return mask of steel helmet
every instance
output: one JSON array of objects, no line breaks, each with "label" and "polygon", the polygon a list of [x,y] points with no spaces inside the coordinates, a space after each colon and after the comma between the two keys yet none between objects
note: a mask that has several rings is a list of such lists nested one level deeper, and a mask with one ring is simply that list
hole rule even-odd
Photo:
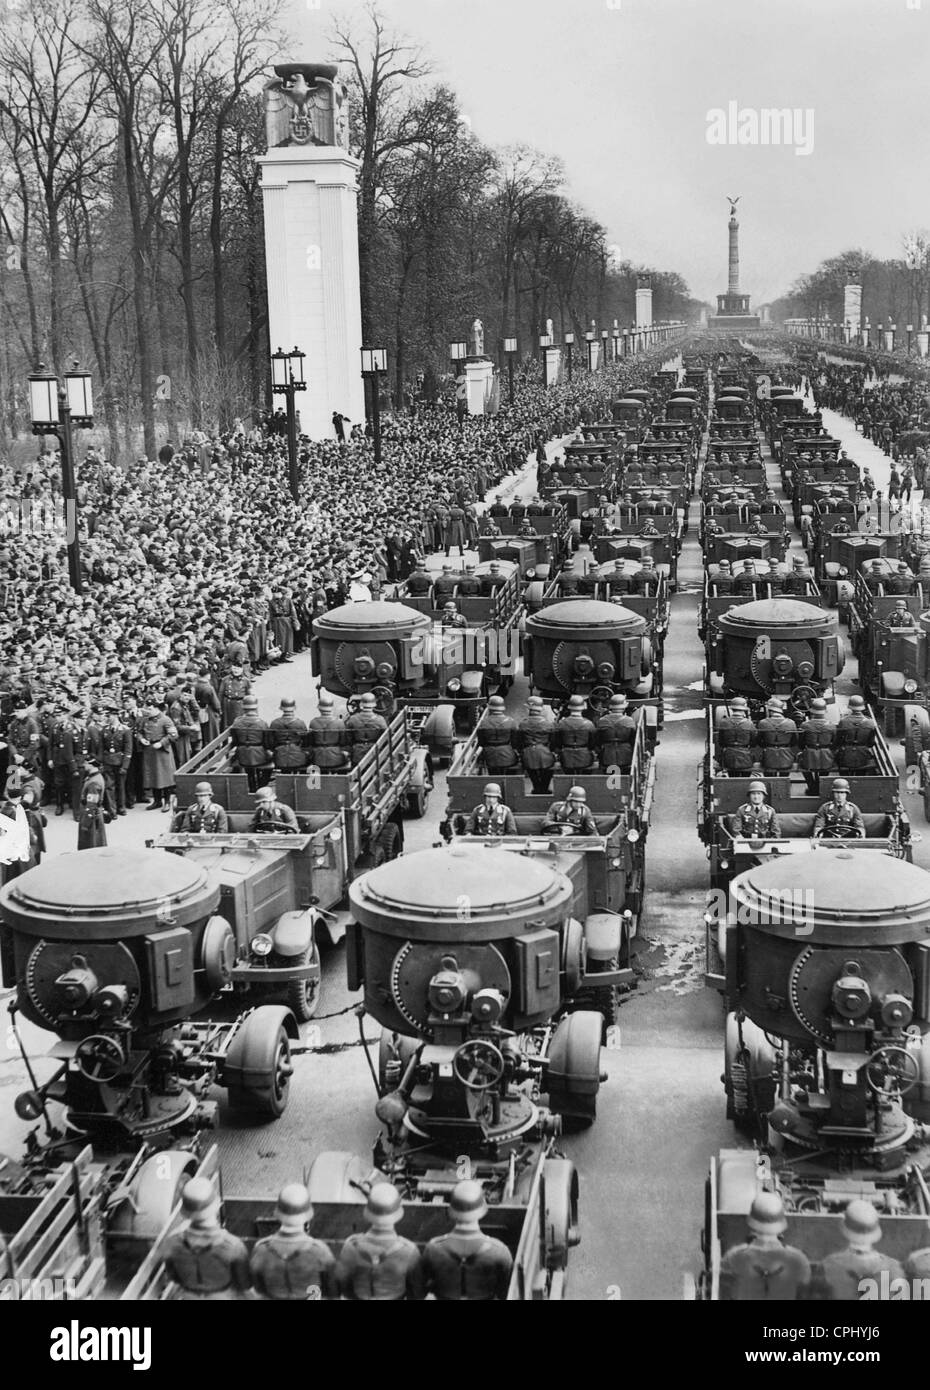
[{"label": "steel helmet", "polygon": [[833,781],[832,786],[833,793],[841,791],[848,793],[850,790],[849,782],[843,778],[838,778]]},{"label": "steel helmet", "polygon": [[218,1195],[213,1185],[209,1179],[202,1177],[191,1177],[184,1187],[182,1195],[182,1207],[185,1214],[189,1217],[194,1217],[208,1210],[219,1202]]},{"label": "steel helmet", "polygon": [[865,1244],[872,1245],[880,1241],[882,1233],[878,1213],[872,1203],[863,1199],[855,1199],[847,1205],[843,1218],[843,1230],[850,1242],[858,1245]]},{"label": "steel helmet", "polygon": [[482,1184],[474,1180],[465,1180],[456,1184],[449,1199],[449,1208],[452,1213],[480,1218],[487,1213],[487,1205]]},{"label": "steel helmet", "polygon": [[760,780],[754,780],[749,783],[748,790],[749,793],[758,792],[765,794],[767,790],[764,782]]},{"label": "steel helmet", "polygon": [[810,710],[818,713],[826,711],[827,707],[826,701],[819,696],[811,701]]},{"label": "steel helmet", "polygon": [[568,796],[568,800],[586,802],[586,793],[585,789],[579,786],[574,786],[569,789]]},{"label": "steel helmet", "polygon": [[276,799],[273,790],[269,787],[264,787],[257,790],[254,795],[259,802],[272,802]]},{"label": "steel helmet", "polygon": [[385,1182],[378,1182],[371,1187],[365,1209],[365,1216],[374,1219],[390,1219],[395,1223],[400,1220],[403,1214],[403,1207],[399,1193],[392,1183]]},{"label": "steel helmet", "polygon": [[574,694],[569,698],[569,707],[574,710],[584,709],[586,703],[584,695]]},{"label": "steel helmet", "polygon": [[334,701],[332,694],[324,689],[319,695],[318,704],[320,709],[328,709],[333,707]]},{"label": "steel helmet", "polygon": [[376,704],[375,696],[371,692],[367,692],[361,695],[359,703],[361,707],[368,709],[374,708]]},{"label": "steel helmet", "polygon": [[309,1191],[303,1184],[294,1182],[286,1185],[280,1191],[277,1203],[276,1214],[279,1218],[301,1216],[307,1222],[314,1216]]},{"label": "steel helmet", "polygon": [[501,788],[499,784],[492,782],[485,785],[483,795],[486,797],[490,795],[494,795],[500,798],[502,795]]},{"label": "steel helmet", "polygon": [[195,795],[203,795],[203,794],[212,796],[213,791],[212,786],[209,782],[203,781],[196,784],[194,789]]},{"label": "steel helmet", "polygon": [[502,696],[494,695],[489,697],[487,704],[489,710],[501,711],[505,709],[505,702]]},{"label": "steel helmet", "polygon": [[753,1235],[776,1236],[785,1231],[787,1224],[783,1201],[777,1193],[764,1191],[757,1194],[752,1203],[747,1220],[748,1231]]},{"label": "steel helmet", "polygon": [[852,695],[848,701],[848,709],[863,710],[865,707],[865,701],[863,697],[859,695]]},{"label": "steel helmet", "polygon": [[258,702],[257,697],[251,696],[245,696],[242,701],[242,705],[243,709],[258,709]]}]

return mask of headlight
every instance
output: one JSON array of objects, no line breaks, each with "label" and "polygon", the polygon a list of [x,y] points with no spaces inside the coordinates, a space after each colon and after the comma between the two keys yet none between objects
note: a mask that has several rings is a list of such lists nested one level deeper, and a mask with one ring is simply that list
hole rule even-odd
[{"label": "headlight", "polygon": [[603,661],[597,665],[597,673],[600,679],[607,681],[612,680],[615,672],[613,664],[607,661]]},{"label": "headlight", "polygon": [[461,688],[461,681],[456,678],[452,678],[447,684],[447,693],[454,694],[458,693]]},{"label": "headlight", "polygon": [[814,665],[809,661],[805,661],[798,664],[798,674],[805,680],[809,679],[814,674]]},{"label": "headlight", "polygon": [[250,944],[250,948],[253,954],[261,958],[265,957],[273,951],[273,942],[271,936],[261,933],[252,938]]},{"label": "headlight", "polygon": [[393,677],[395,669],[391,662],[383,661],[376,666],[376,674],[380,680],[385,681],[389,680]]},{"label": "headlight", "polygon": [[909,695],[916,693],[918,686],[917,680],[909,679],[904,682],[904,692]]},{"label": "headlight", "polygon": [[848,570],[845,566],[840,566],[837,571],[838,577],[844,579],[848,577]]},{"label": "headlight", "polygon": [[342,837],[342,830],[340,826],[335,826],[329,833],[328,838],[333,841],[338,842]]},{"label": "headlight", "polygon": [[632,843],[636,843],[640,837],[640,831],[634,827],[629,829],[626,836],[627,840]]}]

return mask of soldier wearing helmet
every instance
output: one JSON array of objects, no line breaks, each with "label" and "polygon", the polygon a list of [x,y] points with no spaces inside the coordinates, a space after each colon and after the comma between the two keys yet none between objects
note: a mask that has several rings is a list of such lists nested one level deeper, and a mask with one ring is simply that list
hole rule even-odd
[{"label": "soldier wearing helmet", "polygon": [[895,603],[894,610],[889,613],[886,621],[890,628],[899,629],[916,628],[917,624],[914,616],[909,609],[905,598],[898,598]]},{"label": "soldier wearing helmet", "polygon": [[358,710],[345,721],[345,729],[348,740],[352,765],[357,765],[388,728],[386,719],[377,712],[375,696],[368,691],[360,696]]},{"label": "soldier wearing helmet", "polygon": [[466,833],[470,835],[491,836],[517,835],[518,831],[513,814],[509,808],[503,804],[500,784],[490,781],[484,788],[483,801],[476,806],[469,817],[466,827]]},{"label": "soldier wearing helmet", "polygon": [[875,771],[874,746],[876,735],[876,726],[866,711],[865,701],[862,696],[854,695],[849,698],[847,713],[839,721],[837,728],[837,767],[844,772],[871,772]]},{"label": "soldier wearing helmet", "polygon": [[527,703],[527,714],[517,727],[516,742],[519,748],[521,760],[535,794],[544,794],[549,791],[555,758],[550,746],[554,727],[550,712],[546,710],[543,700],[538,696],[529,696]]},{"label": "soldier wearing helmet", "polygon": [[423,1269],[427,1290],[439,1301],[492,1301],[506,1299],[514,1258],[503,1242],[482,1232],[479,1221],[488,1213],[482,1185],[476,1181],[467,1180],[455,1184],[447,1206],[454,1223],[453,1231],[431,1238],[423,1251]]},{"label": "soldier wearing helmet", "polygon": [[647,596],[653,595],[657,592],[659,581],[659,573],[656,569],[654,559],[650,553],[642,556],[641,567],[633,576],[631,583],[631,589],[635,593]]},{"label": "soldier wearing helmet", "polygon": [[804,774],[808,792],[813,795],[818,793],[820,776],[833,770],[835,766],[834,748],[836,729],[828,720],[826,700],[818,697],[812,700],[806,720],[799,730],[798,739],[800,750],[797,763]]},{"label": "soldier wearing helmet", "polygon": [[873,595],[882,596],[885,591],[884,586],[886,578],[885,568],[881,559],[876,558],[872,560],[870,568],[863,576],[866,586]]},{"label": "soldier wearing helmet", "polygon": [[458,585],[458,580],[453,572],[451,564],[443,563],[441,574],[436,578],[433,584],[433,601],[436,608],[444,605],[448,600],[453,599]]},{"label": "soldier wearing helmet", "polygon": [[195,799],[194,803],[176,815],[172,828],[175,832],[187,832],[201,834],[225,834],[228,830],[228,817],[225,809],[213,801],[213,789],[209,782],[203,781],[194,785]]},{"label": "soldier wearing helmet", "polygon": [[765,717],[760,720],[757,727],[761,748],[761,761],[764,772],[771,776],[789,776],[794,763],[798,741],[798,729],[794,720],[786,716],[783,702],[778,697],[771,697],[767,703]]},{"label": "soldier wearing helmet", "polygon": [[507,714],[504,699],[496,695],[489,698],[485,714],[478,726],[475,737],[487,772],[506,771],[518,766],[518,757],[514,745],[517,725],[514,720]]},{"label": "soldier wearing helmet", "polygon": [[760,780],[752,780],[748,787],[748,801],[740,806],[735,813],[728,817],[728,826],[734,838],[756,840],[781,838],[781,829],[779,819],[773,808],[766,803],[766,784]]},{"label": "soldier wearing helmet", "polygon": [[486,596],[492,595],[497,589],[503,587],[506,582],[506,576],[501,570],[499,562],[491,560],[488,572],[480,576],[481,593]]},{"label": "soldier wearing helmet", "polygon": [[627,574],[624,563],[620,557],[614,560],[613,570],[608,572],[606,576],[606,589],[610,597],[626,595],[630,590],[631,584],[630,578]]},{"label": "soldier wearing helmet", "polygon": [[347,752],[348,737],[343,719],[335,713],[333,696],[327,691],[321,690],[318,702],[318,714],[311,719],[308,726],[309,762],[320,769],[321,773],[335,772],[345,769],[349,764],[349,756]]},{"label": "soldier wearing helmet", "polygon": [[631,766],[633,757],[633,746],[636,734],[636,722],[628,711],[628,700],[624,694],[618,693],[611,696],[608,710],[596,723],[601,769],[607,771],[615,768],[624,771]]},{"label": "soldier wearing helmet", "polygon": [[256,808],[252,818],[250,830],[254,833],[299,833],[299,827],[296,815],[292,808],[278,801],[271,787],[264,787],[255,792]]},{"label": "soldier wearing helmet", "polygon": [[809,587],[812,580],[812,575],[803,556],[797,555],[792,558],[792,571],[783,579],[783,590],[786,594],[805,595],[809,592]]},{"label": "soldier wearing helmet", "polygon": [[352,1301],[418,1301],[425,1297],[425,1289],[421,1257],[415,1243],[396,1234],[395,1228],[403,1215],[403,1206],[397,1189],[389,1182],[377,1182],[370,1189],[364,1212],[369,1230],[349,1236],[343,1244],[337,1261],[336,1282],[340,1297]]},{"label": "soldier wearing helmet", "polygon": [[725,559],[721,559],[712,578],[714,592],[717,596],[731,594],[733,586],[733,579],[730,562]]},{"label": "soldier wearing helmet", "polygon": [[576,567],[573,559],[567,559],[563,565],[558,578],[558,589],[560,596],[572,596],[578,594],[580,590],[580,574]]},{"label": "soldier wearing helmet", "polygon": [[441,625],[443,629],[450,628],[465,628],[467,625],[467,620],[458,610],[454,601],[449,599],[443,606],[440,619]]},{"label": "soldier wearing helmet", "polygon": [[909,565],[903,560],[898,562],[896,573],[889,576],[885,586],[886,594],[903,595],[910,595],[915,591],[916,583],[915,577]]},{"label": "soldier wearing helmet", "polygon": [[276,1211],[279,1226],[276,1232],[257,1241],[252,1250],[249,1263],[252,1282],[258,1297],[278,1301],[303,1301],[335,1297],[335,1258],[326,1243],[307,1234],[306,1227],[312,1220],[314,1213],[307,1188],[301,1183],[286,1184],[279,1194]]},{"label": "soldier wearing helmet", "polygon": [[542,832],[555,831],[564,835],[575,835],[596,836],[598,832],[597,825],[586,803],[586,792],[582,787],[574,786],[569,791],[566,800],[554,802],[548,810],[542,828]]},{"label": "soldier wearing helmet", "polygon": [[191,1177],[184,1188],[181,1200],[184,1225],[167,1238],[162,1254],[166,1271],[182,1290],[181,1299],[188,1301],[224,1301],[237,1299],[250,1285],[247,1249],[239,1238],[224,1230],[220,1223],[220,1198],[212,1182],[205,1177]]},{"label": "soldier wearing helmet", "polygon": [[553,732],[553,748],[558,752],[562,766],[567,771],[584,771],[593,766],[597,741],[595,725],[585,715],[586,701],[583,695],[572,695],[569,700],[568,711],[557,723]]},{"label": "soldier wearing helmet", "polygon": [[271,755],[268,749],[269,725],[258,716],[258,702],[256,697],[247,694],[242,701],[242,712],[234,721],[230,730],[235,759],[239,766],[247,775],[249,791],[253,792],[258,788],[271,761]]},{"label": "soldier wearing helmet", "polygon": [[864,838],[866,834],[863,818],[858,806],[849,800],[850,784],[844,777],[833,780],[831,799],[820,807],[815,819],[812,831],[813,838]]},{"label": "soldier wearing helmet", "polygon": [[746,699],[738,695],[731,700],[727,709],[717,723],[717,741],[721,763],[724,770],[731,773],[745,773],[751,771],[755,760],[754,747],[756,740],[755,726],[750,718]]},{"label": "soldier wearing helmet", "polygon": [[269,728],[269,742],[275,767],[288,772],[304,768],[307,763],[307,755],[306,744],[308,731],[307,726],[296,714],[296,703],[292,697],[284,697],[280,703],[281,714],[272,721]]},{"label": "soldier wearing helmet", "polygon": [[863,1199],[854,1199],[848,1205],[844,1213],[841,1229],[846,1242],[844,1248],[827,1256],[815,1266],[813,1277],[813,1296],[820,1301],[857,1301],[863,1298],[862,1279],[878,1280],[885,1273],[889,1281],[903,1276],[902,1267],[896,1259],[879,1251],[875,1247],[883,1236],[878,1213],[872,1203]]},{"label": "soldier wearing helmet", "polygon": [[732,591],[736,594],[747,594],[755,596],[757,592],[757,584],[760,577],[756,571],[754,561],[749,558],[743,560],[743,571],[735,577]]},{"label": "soldier wearing helmet", "polygon": [[745,1243],[729,1247],[722,1260],[720,1268],[720,1301],[791,1301],[805,1298],[811,1282],[811,1266],[803,1251],[784,1243],[783,1236],[787,1223],[782,1198],[776,1193],[762,1190],[754,1198],[747,1219],[748,1239]]}]

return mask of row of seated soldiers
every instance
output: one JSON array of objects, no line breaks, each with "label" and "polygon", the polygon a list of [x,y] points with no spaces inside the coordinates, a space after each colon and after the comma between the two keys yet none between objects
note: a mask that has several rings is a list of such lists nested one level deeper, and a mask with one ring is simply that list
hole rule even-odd
[{"label": "row of seated soldiers", "polygon": [[558,575],[557,590],[560,597],[570,597],[578,595],[593,595],[597,592],[611,596],[626,594],[637,594],[651,596],[657,593],[661,576],[651,555],[646,554],[640,561],[641,568],[632,573],[627,573],[623,560],[619,558],[614,561],[613,569],[592,568],[585,570],[572,559],[565,561]]},{"label": "row of seated soldiers", "polygon": [[249,790],[254,791],[267,782],[275,770],[294,773],[313,765],[323,773],[340,773],[359,763],[389,725],[383,716],[377,713],[375,696],[368,694],[360,696],[358,711],[344,719],[334,711],[333,696],[321,690],[318,714],[307,723],[296,716],[295,700],[282,698],[280,716],[268,723],[259,717],[257,699],[248,695],[243,701],[243,712],[230,727],[233,760],[248,777]]},{"label": "row of seated soldiers", "polygon": [[836,769],[859,775],[875,772],[876,725],[867,712],[863,697],[856,695],[849,698],[847,711],[835,725],[828,721],[826,701],[819,697],[812,700],[807,716],[799,722],[786,713],[785,703],[776,696],[768,700],[764,717],[756,724],[750,716],[747,701],[742,697],[734,698],[717,724],[716,743],[720,767],[723,772],[742,776],[759,768],[769,777],[788,777],[796,766],[803,772],[809,793],[817,794],[819,777]]},{"label": "row of seated soldiers", "polygon": [[770,593],[803,596],[813,593],[814,583],[813,573],[802,556],[794,556],[790,571],[775,557],[761,563],[759,569],[752,558],[743,559],[741,570],[734,571],[730,561],[723,559],[708,572],[709,592],[711,596],[720,596],[729,594],[767,597]]},{"label": "row of seated soldiers", "polygon": [[432,1237],[422,1249],[396,1230],[405,1213],[401,1196],[393,1184],[383,1180],[370,1186],[362,1213],[366,1229],[347,1236],[336,1255],[327,1243],[308,1232],[315,1215],[307,1187],[291,1182],[280,1191],[276,1208],[277,1228],[248,1248],[240,1238],[222,1226],[219,1195],[210,1179],[194,1176],[185,1187],[181,1198],[183,1223],[164,1243],[163,1262],[183,1301],[218,1301],[253,1298],[276,1301],[419,1301],[430,1297],[438,1301],[492,1301],[506,1299],[514,1261],[505,1243],[482,1232],[480,1224],[488,1209],[481,1183],[464,1179],[454,1186],[447,1202],[450,1230]]},{"label": "row of seated soldiers", "polygon": [[528,517],[539,516],[553,516],[557,510],[557,504],[550,501],[543,501],[538,493],[527,502],[517,498],[509,505],[503,501],[503,494],[497,494],[494,500],[488,508],[486,515],[490,517],[507,517],[516,522],[520,522]]},{"label": "row of seated soldiers", "polygon": [[438,575],[427,570],[422,560],[418,558],[417,566],[405,582],[408,595],[419,597],[430,596],[436,608],[441,608],[448,602],[461,597],[489,596],[506,584],[507,574],[502,571],[499,561],[491,561],[488,570],[479,576],[473,563],[466,563],[461,571],[456,571],[450,563],[443,563],[441,571]]},{"label": "row of seated soldiers", "polygon": [[787,1244],[783,1237],[788,1225],[784,1202],[778,1192],[762,1191],[754,1198],[747,1219],[747,1241],[730,1247],[723,1257],[720,1270],[720,1301],[859,1301],[870,1296],[865,1289],[872,1288],[872,1299],[897,1299],[907,1283],[930,1276],[930,1245],[912,1252],[904,1264],[877,1248],[883,1236],[878,1212],[871,1202],[857,1197],[847,1205],[838,1233],[844,1246],[812,1263],[801,1249]]},{"label": "row of seated soldiers", "polygon": [[918,584],[917,579],[909,565],[903,560],[898,561],[895,569],[890,572],[886,569],[885,562],[879,559],[874,559],[868,569],[863,570],[863,582],[871,593],[876,596],[908,596],[916,592]]},{"label": "row of seated soldiers", "polygon": [[635,719],[629,714],[627,697],[620,692],[610,697],[609,710],[595,721],[586,715],[587,702],[583,695],[571,695],[566,713],[555,721],[540,696],[529,696],[527,715],[518,723],[508,715],[502,697],[491,696],[486,713],[476,731],[481,761],[486,772],[504,774],[522,769],[529,778],[534,793],[549,792],[553,772],[560,768],[566,772],[587,772],[599,767],[602,771],[625,770],[631,766],[637,727]]},{"label": "row of seated soldiers", "polygon": [[744,516],[754,511],[761,514],[784,515],[784,510],[771,488],[765,488],[757,501],[755,489],[741,488],[727,488],[719,485],[705,491],[704,516],[731,515]]}]

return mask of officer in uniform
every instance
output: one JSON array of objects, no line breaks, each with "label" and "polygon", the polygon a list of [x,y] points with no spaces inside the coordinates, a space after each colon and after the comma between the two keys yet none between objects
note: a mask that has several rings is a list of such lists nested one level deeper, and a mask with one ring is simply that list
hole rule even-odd
[{"label": "officer in uniform", "polygon": [[595,751],[597,744],[597,733],[594,723],[585,716],[586,701],[583,695],[572,695],[569,700],[568,713],[557,722],[553,735],[553,747],[558,752],[562,767],[567,771],[585,771],[591,768],[595,760]]},{"label": "officer in uniform", "polygon": [[296,705],[293,698],[285,697],[280,702],[281,714],[272,721],[269,727],[269,744],[274,766],[282,771],[291,772],[304,768],[307,764],[308,756],[306,746],[308,732],[307,725],[296,716]]},{"label": "officer in uniform", "polygon": [[785,1244],[782,1237],[787,1225],[783,1202],[776,1192],[762,1191],[754,1198],[747,1220],[749,1240],[742,1244],[731,1246],[722,1259],[720,1269],[720,1301],[792,1301],[805,1298],[811,1282],[811,1265],[801,1250]]},{"label": "officer in uniform", "polygon": [[659,581],[659,573],[655,568],[655,563],[653,557],[647,554],[642,557],[641,568],[633,575],[631,583],[631,591],[635,593],[650,596],[657,592]]},{"label": "officer in uniform", "polygon": [[910,595],[914,592],[916,584],[915,576],[909,566],[901,560],[897,566],[897,571],[889,576],[885,589],[887,594],[902,595]]},{"label": "officer in uniform", "polygon": [[837,766],[841,771],[872,772],[875,768],[873,750],[876,734],[875,724],[866,713],[863,696],[855,695],[849,698],[847,713],[840,720],[837,726],[836,744],[837,752]]},{"label": "officer in uniform", "polygon": [[350,750],[351,762],[353,766],[357,765],[368,751],[388,728],[387,721],[377,712],[375,696],[369,692],[361,695],[357,712],[349,716],[345,723],[345,729]]},{"label": "officer in uniform", "polygon": [[517,731],[516,723],[506,712],[504,698],[496,695],[489,698],[485,715],[476,729],[476,740],[482,756],[485,769],[489,772],[503,772],[518,766],[518,757],[514,744]]},{"label": "officer in uniform", "polygon": [[749,800],[738,808],[736,812],[728,817],[728,824],[731,834],[735,837],[754,840],[781,838],[781,831],[779,819],[773,808],[765,802],[766,788],[763,781],[754,780],[749,783],[748,792]]},{"label": "officer in uniform", "polygon": [[258,702],[256,697],[249,695],[242,700],[242,712],[234,721],[230,730],[236,763],[247,774],[249,792],[254,792],[267,777],[266,771],[271,760],[267,745],[269,740],[269,725],[257,715]]},{"label": "officer in uniform", "polygon": [[224,728],[230,727],[243,712],[243,703],[249,691],[250,681],[243,673],[243,666],[239,660],[230,664],[229,672],[221,680],[218,693],[221,706],[223,723]]},{"label": "officer in uniform", "polygon": [[735,577],[732,591],[736,594],[747,594],[756,595],[759,578],[752,559],[746,558],[743,562],[743,571]]},{"label": "officer in uniform", "polygon": [[403,1215],[403,1206],[397,1189],[389,1182],[378,1182],[371,1187],[364,1211],[369,1230],[348,1236],[341,1249],[335,1273],[337,1289],[342,1298],[352,1301],[420,1301],[426,1295],[421,1257],[415,1243],[396,1234],[395,1227]]},{"label": "officer in uniform", "polygon": [[716,574],[713,579],[714,592],[718,596],[730,594],[733,589],[733,579],[730,562],[723,558],[719,563]]},{"label": "officer in uniform", "polygon": [[276,1232],[257,1241],[252,1250],[249,1262],[251,1280],[258,1297],[278,1301],[313,1301],[336,1297],[335,1258],[325,1242],[308,1235],[305,1228],[312,1221],[314,1213],[307,1188],[301,1183],[291,1183],[282,1188],[278,1198],[276,1213],[279,1224]]},{"label": "officer in uniform", "polygon": [[818,793],[820,775],[833,770],[835,766],[834,749],[836,730],[828,721],[826,701],[818,697],[811,702],[807,719],[799,729],[798,740],[800,749],[798,764],[803,772],[809,793],[814,795]]},{"label": "officer in uniform", "polygon": [[792,570],[783,580],[783,590],[785,594],[806,595],[809,591],[809,584],[812,577],[803,557],[796,555],[792,561]]},{"label": "officer in uniform", "polygon": [[256,806],[250,828],[253,833],[299,833],[299,825],[294,811],[287,805],[278,801],[271,786],[261,787],[255,794]]},{"label": "officer in uniform", "polygon": [[435,580],[433,584],[433,603],[436,608],[442,607],[446,601],[453,599],[458,584],[458,580],[453,573],[451,564],[443,564],[441,573]]},{"label": "officer in uniform", "polygon": [[194,785],[195,799],[193,804],[176,815],[173,826],[173,831],[183,833],[224,834],[228,832],[228,817],[225,809],[213,801],[213,793],[211,784],[205,780]]},{"label": "officer in uniform", "polygon": [[870,593],[877,596],[883,595],[885,591],[884,585],[887,578],[882,561],[878,559],[872,559],[870,570],[864,574],[864,581]]},{"label": "officer in uniform", "polygon": [[628,699],[623,693],[615,693],[610,699],[608,711],[598,721],[596,726],[601,768],[606,772],[613,768],[619,768],[622,772],[632,765],[633,746],[636,734],[636,722],[628,712]]},{"label": "officer in uniform", "polygon": [[789,776],[794,763],[798,741],[798,729],[795,721],[785,715],[785,704],[777,697],[771,697],[766,706],[766,716],[758,722],[759,742],[761,746],[761,761],[764,772],[770,776]]},{"label": "officer in uniform", "polygon": [[543,699],[538,696],[529,696],[527,703],[527,714],[517,727],[516,742],[519,747],[521,760],[531,784],[533,793],[544,794],[549,791],[555,759],[550,747],[553,730],[553,722],[546,714]]},{"label": "officer in uniform", "polygon": [[133,732],[120,718],[117,707],[111,704],[107,709],[107,723],[99,735],[100,762],[106,786],[107,808],[112,816],[126,816],[126,776],[131,763],[134,743]]},{"label": "officer in uniform", "polygon": [[209,1179],[193,1176],[184,1187],[181,1200],[185,1223],[181,1229],[168,1237],[163,1248],[163,1261],[168,1274],[182,1289],[181,1298],[186,1301],[220,1301],[237,1299],[250,1285],[248,1254],[244,1242],[221,1227],[219,1197]]},{"label": "officer in uniform", "polygon": [[459,596],[464,597],[476,596],[480,594],[481,586],[473,562],[465,565],[465,575],[459,580],[458,587]]},{"label": "officer in uniform", "polygon": [[542,827],[542,831],[558,830],[577,835],[596,836],[598,832],[596,823],[586,804],[586,793],[583,788],[577,786],[570,788],[566,800],[554,802],[549,809]]},{"label": "officer in uniform", "polygon": [[333,696],[327,691],[323,690],[319,693],[318,714],[310,720],[308,728],[310,763],[318,768],[322,774],[342,771],[349,766],[349,756],[347,751],[348,737],[343,719],[335,713]]},{"label": "officer in uniform", "polygon": [[575,566],[574,559],[565,560],[558,578],[558,591],[561,596],[571,597],[580,593],[580,575]]},{"label": "officer in uniform", "polygon": [[630,578],[626,573],[623,560],[619,558],[614,561],[613,571],[607,574],[605,583],[607,592],[610,597],[626,595],[630,590]]},{"label": "officer in uniform", "polygon": [[905,598],[896,599],[895,608],[889,614],[886,620],[889,628],[898,629],[916,628],[917,624],[914,616],[908,608]]},{"label": "officer in uniform", "polygon": [[493,836],[516,835],[518,831],[513,814],[510,809],[503,804],[501,789],[498,783],[491,782],[484,787],[483,801],[476,806],[470,815],[466,825],[466,833],[470,835]]},{"label": "officer in uniform", "polygon": [[845,778],[834,779],[832,786],[832,799],[821,806],[814,821],[812,832],[813,838],[865,838],[865,826],[860,810],[855,804],[849,801],[849,783]]},{"label": "officer in uniform", "polygon": [[513,1266],[513,1258],[504,1242],[482,1233],[479,1222],[488,1213],[482,1185],[478,1181],[467,1180],[456,1183],[447,1206],[454,1222],[453,1231],[431,1238],[423,1251],[423,1268],[427,1290],[439,1301],[493,1301],[506,1299]]},{"label": "officer in uniform", "polygon": [[731,773],[744,773],[751,770],[755,759],[756,729],[749,716],[747,701],[738,695],[730,701],[728,712],[721,717],[717,725],[717,742],[723,769]]},{"label": "officer in uniform", "polygon": [[417,557],[416,567],[406,579],[407,592],[412,596],[423,596],[429,594],[433,584],[433,577],[425,567],[421,557]]},{"label": "officer in uniform", "polygon": [[105,847],[107,843],[105,824],[109,817],[104,811],[104,805],[106,794],[105,782],[97,764],[92,758],[88,757],[84,764],[84,778],[81,791],[81,812],[79,822],[77,850]]},{"label": "officer in uniform", "polygon": [[56,815],[61,816],[64,812],[64,803],[71,798],[71,767],[73,759],[73,740],[75,729],[70,717],[61,707],[59,716],[54,725],[49,750],[49,765],[52,775],[56,805]]},{"label": "officer in uniform", "polygon": [[488,572],[480,577],[481,594],[485,596],[490,596],[499,588],[503,587],[506,582],[506,576],[501,572],[499,562],[491,560]]},{"label": "officer in uniform", "polygon": [[815,1266],[813,1276],[813,1297],[825,1301],[859,1301],[862,1297],[861,1281],[866,1278],[878,1280],[884,1272],[889,1281],[903,1276],[902,1266],[897,1260],[875,1249],[882,1236],[878,1213],[872,1203],[863,1199],[854,1199],[847,1206],[843,1216],[842,1231],[846,1241],[844,1248],[827,1256]]},{"label": "officer in uniform", "polygon": [[96,761],[96,750],[94,737],[82,719],[82,711],[80,706],[75,706],[72,711],[72,755],[70,771],[71,783],[72,811],[75,819],[80,819],[81,814],[83,785],[86,774],[86,764],[88,759]]}]

